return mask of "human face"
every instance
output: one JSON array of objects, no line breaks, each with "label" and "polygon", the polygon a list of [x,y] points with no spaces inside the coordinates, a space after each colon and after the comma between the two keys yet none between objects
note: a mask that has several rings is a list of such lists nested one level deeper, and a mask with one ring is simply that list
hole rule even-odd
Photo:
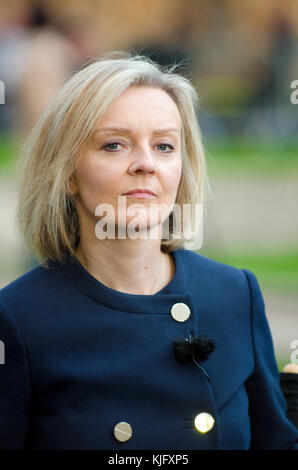
[{"label": "human face", "polygon": [[[179,111],[175,103],[169,95],[162,89],[150,87],[130,87],[117,98],[113,102],[96,128],[92,139],[79,163],[71,180],[72,188],[77,200],[77,207],[81,224],[94,224],[99,220],[94,211],[99,204],[109,204],[114,208],[116,225],[124,224],[124,219],[118,218],[118,197],[123,198],[125,193],[136,188],[146,188],[154,192],[155,196],[141,199],[131,195],[126,195],[126,209],[133,204],[141,205],[146,215],[144,222],[148,228],[149,214],[149,204],[165,205],[170,208],[175,202],[182,169],[181,140],[182,123]],[[158,220],[158,224],[164,221],[171,211],[162,209]],[[126,227],[133,217],[125,212]],[[125,130],[112,130],[108,128],[125,128]]]}]

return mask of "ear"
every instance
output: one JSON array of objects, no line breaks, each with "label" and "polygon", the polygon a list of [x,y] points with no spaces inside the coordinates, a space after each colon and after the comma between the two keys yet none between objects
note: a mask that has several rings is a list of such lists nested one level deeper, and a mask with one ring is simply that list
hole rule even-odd
[{"label": "ear", "polygon": [[75,195],[78,191],[78,189],[73,176],[71,176],[68,182],[67,187],[67,193],[73,195]]}]

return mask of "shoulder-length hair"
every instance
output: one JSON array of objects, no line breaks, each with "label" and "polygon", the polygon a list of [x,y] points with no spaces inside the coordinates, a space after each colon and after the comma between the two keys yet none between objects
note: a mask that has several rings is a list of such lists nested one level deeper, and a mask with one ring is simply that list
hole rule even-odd
[{"label": "shoulder-length hair", "polygon": [[[203,189],[209,187],[207,177],[203,144],[197,117],[198,103],[198,95],[190,80],[174,72],[177,65],[161,66],[145,56],[125,51],[114,51],[92,62],[73,75],[64,85],[46,108],[24,143],[19,160],[20,170],[19,182],[20,186],[16,220],[24,247],[34,253],[46,268],[48,260],[63,262],[68,254],[74,255],[80,239],[80,228],[75,199],[71,194],[69,182],[84,149],[92,137],[96,125],[112,102],[128,88],[132,86],[142,86],[157,87],[166,91],[178,107],[182,119],[182,172],[175,204],[180,207],[187,203],[192,208],[197,204],[203,204]],[[161,250],[166,253],[185,246],[185,229],[197,232],[196,221],[194,217],[184,223],[180,238],[173,238],[173,211],[168,217],[169,237],[161,239]]]}]

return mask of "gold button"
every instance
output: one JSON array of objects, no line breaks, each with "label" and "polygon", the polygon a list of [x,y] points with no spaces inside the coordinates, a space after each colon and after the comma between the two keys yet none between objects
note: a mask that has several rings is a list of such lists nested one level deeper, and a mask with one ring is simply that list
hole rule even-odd
[{"label": "gold button", "polygon": [[121,442],[124,442],[130,439],[132,435],[132,429],[129,423],[125,422],[119,422],[114,428],[114,435],[117,440]]},{"label": "gold button", "polygon": [[187,320],[189,318],[190,314],[190,310],[188,306],[186,304],[182,303],[177,303],[173,305],[171,309],[171,314],[173,318],[174,319],[179,322],[183,322]]},{"label": "gold button", "polygon": [[213,417],[208,413],[199,413],[196,417],[194,423],[197,430],[202,433],[205,433],[209,431],[213,428],[215,422]]}]

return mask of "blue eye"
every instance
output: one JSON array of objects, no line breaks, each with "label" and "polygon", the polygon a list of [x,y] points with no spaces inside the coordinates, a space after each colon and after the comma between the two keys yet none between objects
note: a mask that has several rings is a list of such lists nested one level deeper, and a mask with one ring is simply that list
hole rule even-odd
[{"label": "blue eye", "polygon": [[[167,147],[171,148],[171,152],[172,150],[173,152],[174,148],[172,145],[163,143],[162,144],[158,144],[159,148],[160,146]],[[163,153],[172,153],[168,151],[166,152]]]},{"label": "blue eye", "polygon": [[117,145],[122,145],[118,142],[111,142],[104,144],[102,148],[105,150],[112,151],[118,150],[114,148],[115,149],[107,149],[108,146]]},{"label": "blue eye", "polygon": [[[114,142],[110,142],[106,143],[101,148],[110,152],[117,151],[118,149],[114,147],[114,148],[109,147],[112,146],[123,145],[119,142],[115,141]],[[170,148],[170,151],[161,151],[164,153],[171,153],[174,149],[174,147],[172,145],[164,143],[160,143],[162,144],[158,144],[157,147],[166,147]]]}]

